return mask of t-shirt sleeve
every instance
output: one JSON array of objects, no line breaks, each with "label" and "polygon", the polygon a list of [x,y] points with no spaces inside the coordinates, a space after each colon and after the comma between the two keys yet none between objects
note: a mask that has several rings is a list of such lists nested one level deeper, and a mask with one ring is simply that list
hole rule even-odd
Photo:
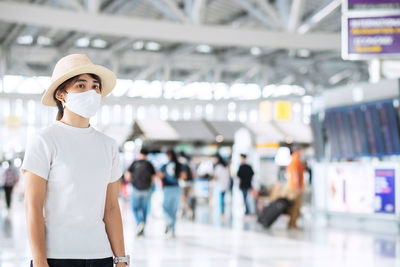
[{"label": "t-shirt sleeve", "polygon": [[119,153],[117,144],[114,142],[113,141],[112,158],[112,167],[111,172],[110,183],[112,183],[116,181],[122,177],[122,169],[120,163]]},{"label": "t-shirt sleeve", "polygon": [[24,173],[27,171],[31,172],[37,175],[46,180],[48,180],[52,159],[52,153],[49,146],[41,135],[36,135],[28,144],[21,169],[22,173]]},{"label": "t-shirt sleeve", "polygon": [[132,174],[135,167],[136,161],[132,162],[132,163],[128,169],[127,171],[128,171]]},{"label": "t-shirt sleeve", "polygon": [[155,172],[155,167],[154,169],[153,163],[152,165],[149,161],[149,169],[151,174],[153,175],[157,172]]}]

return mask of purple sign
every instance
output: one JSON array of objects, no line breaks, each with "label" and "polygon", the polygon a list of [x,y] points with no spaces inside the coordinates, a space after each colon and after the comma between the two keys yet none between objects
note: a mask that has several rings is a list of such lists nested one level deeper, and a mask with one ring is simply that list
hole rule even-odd
[{"label": "purple sign", "polygon": [[350,5],[361,4],[381,4],[396,3],[400,3],[400,0],[348,0],[348,4]]},{"label": "purple sign", "polygon": [[347,44],[348,48],[347,53],[349,55],[373,55],[377,56],[382,55],[400,55],[400,15],[396,16],[373,17],[359,18],[347,18],[347,31],[348,40]]},{"label": "purple sign", "polygon": [[382,213],[395,214],[395,169],[376,169],[375,172],[375,213]]},{"label": "purple sign", "polygon": [[346,11],[359,10],[399,10],[400,8],[400,0],[346,0],[348,1],[344,3],[344,7]]}]

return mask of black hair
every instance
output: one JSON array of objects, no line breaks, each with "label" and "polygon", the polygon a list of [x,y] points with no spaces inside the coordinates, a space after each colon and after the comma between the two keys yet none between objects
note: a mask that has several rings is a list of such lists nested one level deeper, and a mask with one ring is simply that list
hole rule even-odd
[{"label": "black hair", "polygon": [[140,153],[147,156],[149,154],[149,150],[147,148],[143,147],[140,151]]},{"label": "black hair", "polygon": [[173,149],[169,149],[166,153],[171,159],[171,161],[175,163],[175,175],[177,179],[178,177],[179,179],[182,168],[182,167],[181,163],[178,161],[177,156],[174,150]]},{"label": "black hair", "polygon": [[217,165],[220,164],[224,166],[225,167],[227,167],[227,162],[222,158],[223,157],[219,154],[216,155],[217,159]]},{"label": "black hair", "polygon": [[247,158],[247,155],[243,153],[239,155],[245,159]]},{"label": "black hair", "polygon": [[[61,120],[64,114],[64,107],[61,101],[57,99],[57,92],[60,91],[66,92],[66,88],[72,84],[80,75],[84,75],[82,74],[80,74],[73,77],[72,77],[65,81],[57,87],[53,94],[53,99],[55,100],[58,110],[57,116],[56,118],[57,120]],[[94,74],[88,73],[88,75],[95,79],[99,82],[99,86],[101,92],[102,89],[102,86],[100,77],[98,75]]]}]

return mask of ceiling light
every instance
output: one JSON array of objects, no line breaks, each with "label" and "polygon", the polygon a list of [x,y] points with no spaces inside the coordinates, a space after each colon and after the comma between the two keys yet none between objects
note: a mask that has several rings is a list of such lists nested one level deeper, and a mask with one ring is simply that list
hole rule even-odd
[{"label": "ceiling light", "polygon": [[153,51],[159,51],[161,49],[161,45],[159,43],[153,42],[147,42],[145,46],[146,50]]},{"label": "ceiling light", "polygon": [[96,48],[105,48],[107,46],[107,42],[105,40],[99,39],[94,39],[92,42],[92,46]]},{"label": "ceiling light", "polygon": [[138,41],[134,43],[133,44],[133,49],[138,50],[140,50],[144,48],[144,42],[142,41]]},{"label": "ceiling light", "polygon": [[37,43],[40,45],[46,46],[51,45],[52,41],[49,37],[43,36],[39,36],[37,40]]},{"label": "ceiling light", "polygon": [[77,40],[76,39],[75,45],[78,47],[88,47],[90,43],[90,42],[89,38],[85,37],[84,37],[82,38],[81,38]]},{"label": "ceiling light", "polygon": [[310,56],[311,54],[310,50],[306,49],[300,49],[297,51],[297,55],[300,57],[306,58]]},{"label": "ceiling light", "polygon": [[255,56],[257,56],[261,54],[261,49],[258,47],[253,47],[250,49],[250,53]]},{"label": "ceiling light", "polygon": [[25,36],[21,36],[17,38],[17,43],[23,45],[28,45],[33,43],[33,37],[29,35],[23,35]]},{"label": "ceiling light", "polygon": [[212,50],[211,46],[207,45],[199,45],[196,47],[196,51],[200,53],[210,53]]}]

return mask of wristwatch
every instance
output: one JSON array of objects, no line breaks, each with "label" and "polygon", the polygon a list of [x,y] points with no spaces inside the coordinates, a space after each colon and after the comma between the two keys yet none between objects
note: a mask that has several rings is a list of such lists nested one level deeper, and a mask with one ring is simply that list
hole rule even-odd
[{"label": "wristwatch", "polygon": [[114,257],[114,264],[121,263],[126,263],[127,266],[130,266],[130,256],[128,255],[124,257]]}]

